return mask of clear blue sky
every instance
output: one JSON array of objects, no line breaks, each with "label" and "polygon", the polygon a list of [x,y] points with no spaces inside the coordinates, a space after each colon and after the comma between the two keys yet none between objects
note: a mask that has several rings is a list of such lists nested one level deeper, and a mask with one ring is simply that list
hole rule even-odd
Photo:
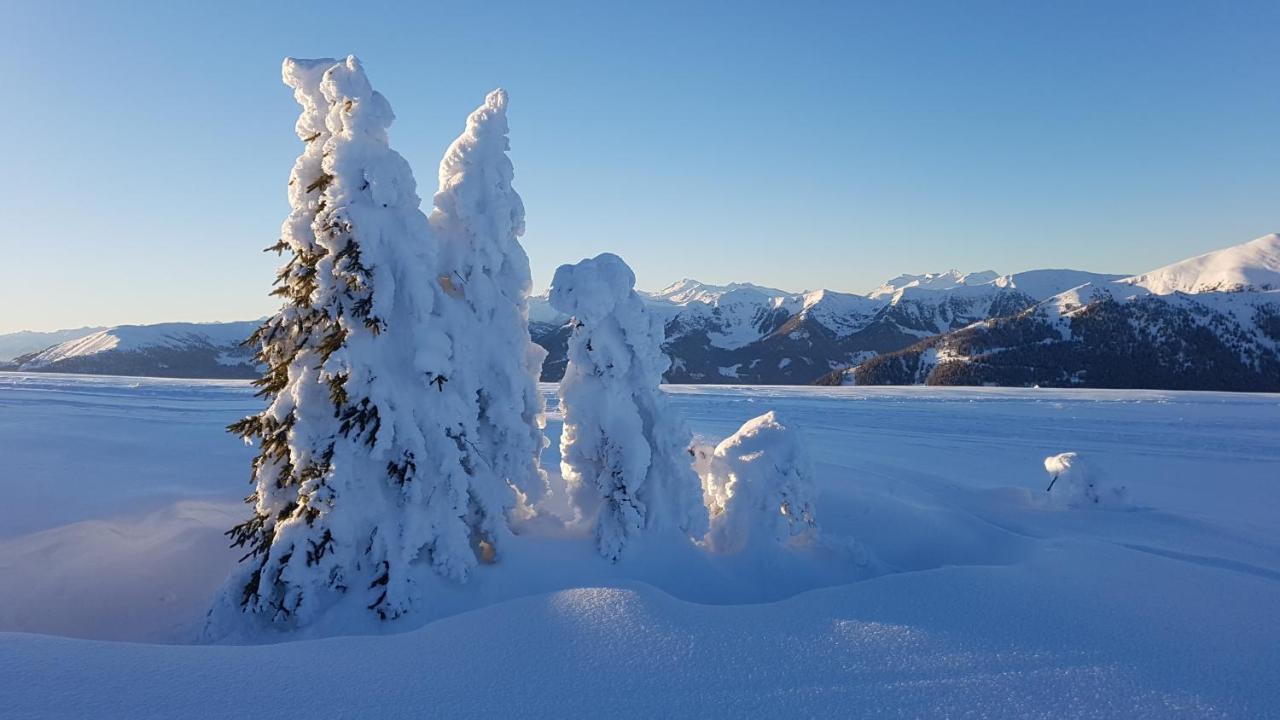
[{"label": "clear blue sky", "polygon": [[252,318],[272,311],[268,288],[277,260],[258,251],[274,242],[287,208],[284,183],[300,145],[291,131],[297,109],[278,76],[281,57],[357,54],[398,114],[392,144],[409,160],[429,203],[439,156],[490,88],[510,90],[513,160],[528,212],[526,244],[540,288],[558,264],[613,250],[635,266],[641,288],[657,288],[687,275],[711,282],[746,280],[783,287],[864,291],[899,272],[1057,267],[1133,273],[1280,229],[1280,59],[1280,3],[1273,2],[691,2],[482,2],[421,3],[153,2],[73,3],[9,1],[0,31],[0,159],[0,249],[5,262],[0,294],[0,332],[97,324]]}]

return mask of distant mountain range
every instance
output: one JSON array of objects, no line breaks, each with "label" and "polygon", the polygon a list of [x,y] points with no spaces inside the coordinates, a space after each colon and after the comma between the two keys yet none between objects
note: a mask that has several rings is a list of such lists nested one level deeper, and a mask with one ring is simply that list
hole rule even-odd
[{"label": "distant mountain range", "polygon": [[[956,271],[898,276],[863,296],[826,290],[796,293],[747,283],[712,285],[687,279],[645,296],[651,308],[664,318],[672,366],[665,378],[672,383],[859,384],[942,384],[1059,385],[1280,390],[1280,236],[1272,235],[1135,276],[1052,269],[1002,275],[990,270],[966,274]],[[37,371],[187,377],[245,378],[258,375],[249,350],[238,345],[259,322],[199,324],[181,323],[0,335],[0,368]],[[542,379],[556,382],[563,374],[570,319],[553,311],[544,295],[531,298],[530,332],[548,352]]]},{"label": "distant mountain range", "polygon": [[[1050,296],[1085,283],[1110,281],[1125,277],[1068,270],[1042,270],[1002,276],[990,271],[966,274],[956,272],[900,276],[865,296],[825,290],[793,293],[745,283],[717,286],[686,279],[648,296],[650,306],[666,320],[666,348],[673,362],[665,378],[672,383],[725,383],[808,384],[832,371],[989,318],[1015,314]],[[531,328],[535,340],[549,351],[543,379],[558,380],[563,373],[568,318],[554,315],[543,296],[534,299]]]},{"label": "distant mountain range", "polygon": [[1055,295],[1018,312],[993,318],[921,341],[899,351],[882,354],[823,377],[822,384],[1029,385],[1255,391],[1280,391],[1280,235],[1271,234],[1246,243],[1116,281],[1093,281]]}]

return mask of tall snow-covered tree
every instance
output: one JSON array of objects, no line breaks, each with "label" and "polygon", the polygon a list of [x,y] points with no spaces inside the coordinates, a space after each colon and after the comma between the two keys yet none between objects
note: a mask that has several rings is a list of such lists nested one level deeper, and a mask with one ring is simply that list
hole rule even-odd
[{"label": "tall snow-covered tree", "polygon": [[700,538],[706,531],[708,522],[698,478],[692,468],[688,451],[692,436],[670,407],[658,386],[670,362],[661,349],[665,331],[661,319],[647,309],[634,289],[635,275],[619,257],[608,253],[558,268],[553,279],[549,300],[554,308],[574,318],[574,328],[568,342],[568,365],[559,389],[564,421],[561,443],[562,472],[571,491],[581,521],[593,521],[599,552],[614,562],[641,536],[651,534]]},{"label": "tall snow-covered tree", "polygon": [[771,411],[748,421],[733,435],[721,442],[710,452],[700,448],[695,454],[703,482],[706,504],[711,514],[707,543],[714,551],[729,552],[741,550],[754,542],[772,542],[780,544],[814,538],[818,532],[813,499],[815,492],[812,469],[807,450],[796,430]]},{"label": "tall snow-covered tree", "polygon": [[532,286],[529,260],[518,239],[525,229],[524,205],[512,185],[514,173],[508,153],[507,93],[500,88],[488,94],[483,104],[468,117],[464,132],[451,144],[439,167],[439,184],[430,223],[441,244],[440,284],[448,290],[449,301],[462,306],[453,316],[462,324],[455,334],[459,353],[474,359],[456,379],[469,385],[478,402],[478,445],[481,456],[496,474],[518,490],[526,508],[546,495],[547,480],[538,460],[546,442],[541,423],[543,403],[536,384],[546,352],[531,340],[528,327],[528,297]]},{"label": "tall snow-covered tree", "polygon": [[246,555],[210,616],[209,635],[228,633],[243,613],[283,626],[304,626],[343,596],[381,617],[390,619],[410,609],[420,594],[411,564],[426,566],[449,578],[465,579],[490,539],[501,534],[506,493],[473,449],[476,428],[474,402],[449,385],[456,362],[449,330],[454,321],[442,315],[437,250],[407,162],[390,148],[387,130],[395,118],[386,99],[372,89],[357,58],[284,61],[283,76],[303,109],[295,129],[305,145],[288,182],[291,211],[275,249],[288,257],[275,283],[283,306],[253,335],[266,371],[257,384],[269,407],[230,428],[260,448],[252,464],[252,517],[227,533]]}]

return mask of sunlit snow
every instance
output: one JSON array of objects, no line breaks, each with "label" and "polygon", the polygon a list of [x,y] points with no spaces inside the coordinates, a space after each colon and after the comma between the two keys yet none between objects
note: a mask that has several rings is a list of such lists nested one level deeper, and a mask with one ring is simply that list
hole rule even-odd
[{"label": "sunlit snow", "polygon": [[[554,716],[607,712],[615,717],[774,715],[940,716],[968,707],[1021,717],[1261,717],[1280,704],[1274,669],[1280,666],[1280,542],[1275,533],[1280,505],[1280,402],[1275,395],[1025,389],[668,387],[670,403],[704,442],[717,442],[767,410],[777,410],[804,439],[812,460],[815,504],[823,535],[845,545],[786,548],[774,553],[678,553],[611,564],[597,555],[589,536],[533,525],[523,527],[502,563],[480,568],[466,585],[441,584],[424,610],[386,628],[356,623],[319,628],[300,641],[244,647],[190,647],[211,596],[236,560],[221,534],[240,515],[250,453],[221,427],[261,405],[245,384],[0,373],[0,492],[0,667],[4,717],[72,716],[91,706],[98,717],[226,717],[249,707],[271,707],[273,717],[419,717],[425,697],[438,714]],[[1128,505],[1081,508],[1054,503],[1044,459],[1072,451],[1128,492]],[[325,690],[278,702],[278,679],[246,672],[252,666],[309,667],[331,667]],[[545,507],[554,508],[564,492],[555,445],[542,457],[553,483]],[[554,387],[543,386],[551,438],[561,432]]]}]

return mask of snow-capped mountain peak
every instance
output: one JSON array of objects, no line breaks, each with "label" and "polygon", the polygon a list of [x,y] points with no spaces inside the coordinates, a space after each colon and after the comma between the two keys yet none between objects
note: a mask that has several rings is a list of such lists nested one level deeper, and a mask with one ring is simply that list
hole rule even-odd
[{"label": "snow-capped mountain peak", "polygon": [[1258,290],[1280,289],[1280,234],[1272,233],[1245,243],[1177,262],[1142,274],[1123,279],[1123,283],[1142,287],[1156,294],[1162,295],[1176,292],[1193,293],[1249,289]]},{"label": "snow-capped mountain peak", "polygon": [[992,270],[984,270],[965,274],[960,279],[960,284],[967,285],[977,285],[989,283],[998,277],[998,273]]},{"label": "snow-capped mountain peak", "polygon": [[[771,298],[795,295],[786,291],[748,283],[730,283],[726,285],[712,285],[689,278],[685,278],[656,292],[645,294],[652,298],[683,305],[693,302],[700,302],[710,305],[716,304],[725,294],[746,292],[760,298]],[[747,296],[739,294],[739,300]]]},{"label": "snow-capped mountain peak", "polygon": [[1096,273],[1066,269],[1041,269],[1001,276],[991,282],[997,287],[1017,290],[1037,300],[1043,300],[1060,294],[1086,284],[1102,285],[1122,279],[1125,275]]},{"label": "snow-capped mountain peak", "polygon": [[531,323],[563,323],[567,318],[549,304],[549,290],[529,298],[528,318]]},{"label": "snow-capped mountain peak", "polygon": [[947,290],[962,286],[982,285],[991,282],[1000,276],[995,271],[987,270],[969,273],[962,273],[958,270],[952,269],[944,272],[919,274],[903,274],[888,281],[868,293],[867,297],[874,299],[892,296],[907,288],[919,288],[933,290]]}]

